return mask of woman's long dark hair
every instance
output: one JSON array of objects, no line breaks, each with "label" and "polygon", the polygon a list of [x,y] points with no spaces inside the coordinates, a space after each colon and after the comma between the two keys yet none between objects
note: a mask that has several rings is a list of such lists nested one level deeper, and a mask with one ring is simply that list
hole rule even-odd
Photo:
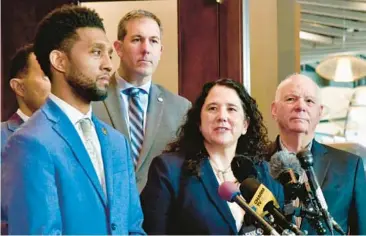
[{"label": "woman's long dark hair", "polygon": [[201,133],[200,129],[201,119],[200,114],[204,103],[211,89],[215,86],[223,86],[235,90],[242,102],[243,109],[247,120],[249,121],[249,125],[246,134],[239,137],[236,150],[236,154],[248,157],[254,162],[258,162],[264,159],[268,149],[269,141],[267,135],[267,130],[263,123],[263,118],[259,110],[256,102],[247,92],[242,84],[230,79],[221,79],[213,82],[209,82],[204,85],[200,95],[193,104],[191,108],[187,113],[185,123],[181,126],[177,132],[177,139],[173,142],[169,144],[165,152],[177,152],[183,155],[186,159],[186,168],[192,173],[199,176],[199,164],[203,158],[207,157],[204,145],[204,138]]}]

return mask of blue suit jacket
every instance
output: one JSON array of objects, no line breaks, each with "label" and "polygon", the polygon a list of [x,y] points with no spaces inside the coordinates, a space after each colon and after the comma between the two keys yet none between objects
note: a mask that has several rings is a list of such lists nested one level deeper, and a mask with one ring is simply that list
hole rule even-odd
[{"label": "blue suit jacket", "polygon": [[[144,223],[144,229],[149,234],[180,234],[184,235],[197,234],[201,235],[214,234],[223,234],[227,235],[238,234],[234,219],[228,206],[227,202],[221,199],[218,193],[219,184],[207,158],[202,161],[201,166],[201,177],[183,174],[182,167],[184,161],[184,157],[175,153],[167,153],[153,159],[150,167],[147,184],[141,194],[141,202],[145,218]],[[268,171],[268,166],[266,162],[263,162],[257,166],[259,176],[259,180],[267,186],[274,194],[278,200],[283,201],[283,188],[271,178]]]},{"label": "blue suit jacket", "polygon": [[44,106],[31,117],[29,121],[14,133],[3,151],[2,173],[2,205],[8,217],[9,229],[10,234],[104,234],[143,234],[142,225],[143,217],[135,182],[134,169],[130,155],[129,145],[123,135],[92,116],[101,146],[104,166],[107,190],[107,196],[104,194],[88,154],[75,128],[68,118],[52,100],[48,100]]},{"label": "blue suit jacket", "polygon": [[8,139],[24,122],[20,116],[16,113],[15,113],[6,121],[1,123],[1,150],[2,150],[6,143]]},{"label": "blue suit jacket", "polygon": [[[314,140],[313,142],[311,151],[313,155],[314,163],[314,170],[317,176],[318,182],[321,187],[328,206],[328,210],[333,217],[345,232],[349,232],[353,235],[366,235],[366,179],[362,159],[356,155],[327,146],[319,143]],[[310,236],[318,233],[309,224],[307,220],[302,221],[301,229],[308,230]],[[277,149],[279,149],[278,140],[277,142]],[[337,231],[333,231],[336,235]]]},{"label": "blue suit jacket", "polygon": [[[8,139],[24,122],[22,118],[16,113],[15,113],[6,121],[1,123],[1,150],[3,149],[6,144]],[[1,207],[1,234],[8,234],[7,225],[7,218],[5,213]]]}]

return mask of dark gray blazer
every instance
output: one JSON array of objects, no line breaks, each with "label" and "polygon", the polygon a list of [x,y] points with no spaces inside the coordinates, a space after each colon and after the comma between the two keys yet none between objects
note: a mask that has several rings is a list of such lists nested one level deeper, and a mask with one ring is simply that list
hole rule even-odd
[{"label": "dark gray blazer", "polygon": [[[166,145],[176,137],[176,132],[183,122],[187,111],[190,108],[191,104],[188,100],[172,93],[166,89],[159,85],[152,83],[149,95],[149,100],[146,117],[146,122],[145,135],[142,149],[136,169],[136,179],[139,192],[141,192],[145,185],[147,180],[147,176],[149,167],[153,158],[161,154],[166,147]],[[108,93],[108,97],[102,102],[93,103],[93,113],[102,120],[116,129],[126,136],[130,142],[130,138],[128,125],[122,113],[123,102],[121,102],[120,94],[117,93],[116,85],[117,86],[115,75],[113,75],[111,81]]]}]

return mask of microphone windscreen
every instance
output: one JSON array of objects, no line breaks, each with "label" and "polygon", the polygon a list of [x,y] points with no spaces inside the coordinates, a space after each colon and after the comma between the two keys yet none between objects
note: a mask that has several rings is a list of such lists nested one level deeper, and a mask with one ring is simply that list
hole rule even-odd
[{"label": "microphone windscreen", "polygon": [[249,158],[242,155],[236,155],[233,159],[231,163],[231,168],[235,177],[240,183],[244,180],[249,177],[257,178],[258,173],[257,172],[256,168],[254,167],[254,163]]},{"label": "microphone windscreen", "polygon": [[303,170],[301,167],[300,163],[295,154],[287,152],[288,151],[279,151],[274,154],[271,158],[270,163],[270,174],[274,179],[278,179],[281,174],[282,173],[290,169],[292,169],[294,173],[298,176],[300,176],[303,174]]},{"label": "microphone windscreen", "polygon": [[231,202],[233,202],[234,197],[239,194],[239,189],[237,185],[232,182],[228,181],[225,181],[219,186],[218,191],[220,197],[224,200]]}]

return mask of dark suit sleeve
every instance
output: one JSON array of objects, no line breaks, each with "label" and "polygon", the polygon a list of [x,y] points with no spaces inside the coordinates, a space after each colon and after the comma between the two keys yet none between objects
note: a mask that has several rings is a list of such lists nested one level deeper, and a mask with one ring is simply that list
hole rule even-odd
[{"label": "dark suit sleeve", "polygon": [[125,140],[125,144],[127,153],[126,154],[127,161],[129,174],[129,189],[130,193],[129,206],[129,227],[128,231],[130,235],[145,235],[145,233],[143,229],[142,230],[143,216],[139,196],[136,183],[135,174],[134,168],[131,156],[129,144],[128,143],[126,138]]},{"label": "dark suit sleeve", "polygon": [[174,196],[173,186],[171,183],[171,178],[169,175],[169,169],[160,157],[156,157],[152,162],[149,171],[147,184],[141,194],[141,202],[144,214],[144,222],[143,227],[147,234],[170,234],[168,229],[175,226],[169,221],[172,220],[169,216],[170,211]]},{"label": "dark suit sleeve", "polygon": [[12,136],[2,154],[3,160],[1,168],[2,195],[2,206],[7,214],[9,227],[9,234],[62,234],[62,229],[61,215],[59,208],[59,201],[56,188],[55,169],[51,156],[43,146],[36,141],[24,136]]},{"label": "dark suit sleeve", "polygon": [[366,235],[366,180],[365,173],[363,165],[363,162],[361,158],[359,158],[356,166],[355,183],[353,191],[353,198],[351,207],[350,212],[349,220],[350,230],[350,235]]}]

